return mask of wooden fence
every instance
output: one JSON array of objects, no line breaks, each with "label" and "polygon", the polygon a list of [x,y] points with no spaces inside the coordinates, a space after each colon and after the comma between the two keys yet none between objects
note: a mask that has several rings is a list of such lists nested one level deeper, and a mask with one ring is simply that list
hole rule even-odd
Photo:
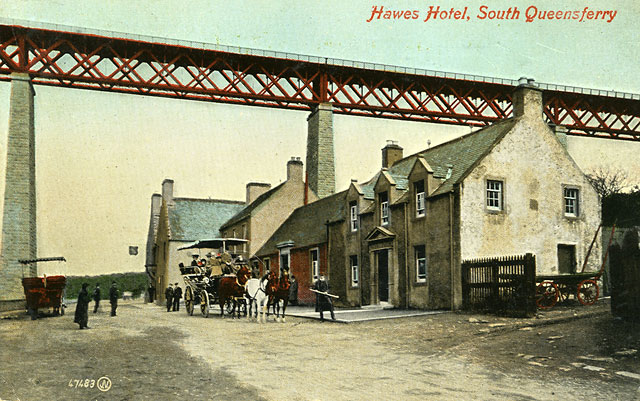
[{"label": "wooden fence", "polygon": [[536,289],[535,285],[536,267],[534,254],[478,259],[462,261],[462,283],[463,309],[473,310],[513,316],[532,316],[536,313],[535,293]]}]

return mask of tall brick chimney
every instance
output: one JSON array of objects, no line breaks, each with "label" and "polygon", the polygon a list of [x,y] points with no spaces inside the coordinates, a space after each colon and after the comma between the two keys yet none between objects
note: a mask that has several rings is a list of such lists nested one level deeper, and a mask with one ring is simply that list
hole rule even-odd
[{"label": "tall brick chimney", "polygon": [[397,141],[387,140],[387,144],[382,150],[382,168],[388,168],[392,166],[398,160],[402,159],[403,155],[403,148],[398,145]]},{"label": "tall brick chimney", "polygon": [[272,184],[255,182],[251,182],[246,185],[246,199],[245,204],[248,205],[250,204],[261,195],[266,192],[270,190]]},{"label": "tall brick chimney", "polygon": [[162,199],[169,205],[173,204],[173,189],[174,181],[171,179],[165,179],[162,184]]},{"label": "tall brick chimney", "polygon": [[303,182],[303,163],[300,159],[300,157],[292,157],[287,163],[287,181],[298,181]]},{"label": "tall brick chimney", "polygon": [[519,84],[516,88],[512,96],[513,110],[513,115],[515,118],[524,116],[533,117],[538,117],[542,118],[543,111],[542,98],[542,92],[536,85],[534,79],[523,77],[519,79]]}]

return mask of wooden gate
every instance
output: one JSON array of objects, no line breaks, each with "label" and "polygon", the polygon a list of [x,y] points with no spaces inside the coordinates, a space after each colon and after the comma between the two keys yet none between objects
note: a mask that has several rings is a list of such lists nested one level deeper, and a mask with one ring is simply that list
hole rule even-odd
[{"label": "wooden gate", "polygon": [[473,310],[513,316],[532,316],[536,313],[535,294],[535,279],[536,273],[535,256],[529,253],[524,255],[477,259],[462,261],[462,283],[463,309]]}]

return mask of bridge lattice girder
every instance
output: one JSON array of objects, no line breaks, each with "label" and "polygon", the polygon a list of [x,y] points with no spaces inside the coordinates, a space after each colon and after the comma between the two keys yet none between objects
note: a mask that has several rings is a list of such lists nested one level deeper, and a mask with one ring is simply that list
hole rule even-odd
[{"label": "bridge lattice girder", "polygon": [[[272,53],[233,48],[222,50],[201,44],[163,43],[159,40],[134,39],[11,25],[0,25],[0,80],[9,80],[12,72],[29,73],[35,84],[87,89],[308,111],[321,102],[331,102],[336,113],[363,116],[473,126],[482,126],[509,117],[512,113],[511,94],[515,88],[512,80],[485,79],[455,74],[419,74],[415,70],[313,57]],[[574,90],[564,90],[544,88],[545,115],[550,123],[566,126],[571,134],[640,141],[640,98],[636,95],[578,93]]]}]

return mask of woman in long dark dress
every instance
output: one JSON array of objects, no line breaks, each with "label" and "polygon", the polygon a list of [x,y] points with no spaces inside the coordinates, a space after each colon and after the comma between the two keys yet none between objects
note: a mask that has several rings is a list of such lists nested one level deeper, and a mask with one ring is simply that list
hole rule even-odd
[{"label": "woman in long dark dress", "polygon": [[77,304],[75,314],[74,322],[79,324],[80,329],[88,328],[88,306],[90,302],[90,297],[87,288],[89,283],[83,283],[82,288],[78,295]]}]

